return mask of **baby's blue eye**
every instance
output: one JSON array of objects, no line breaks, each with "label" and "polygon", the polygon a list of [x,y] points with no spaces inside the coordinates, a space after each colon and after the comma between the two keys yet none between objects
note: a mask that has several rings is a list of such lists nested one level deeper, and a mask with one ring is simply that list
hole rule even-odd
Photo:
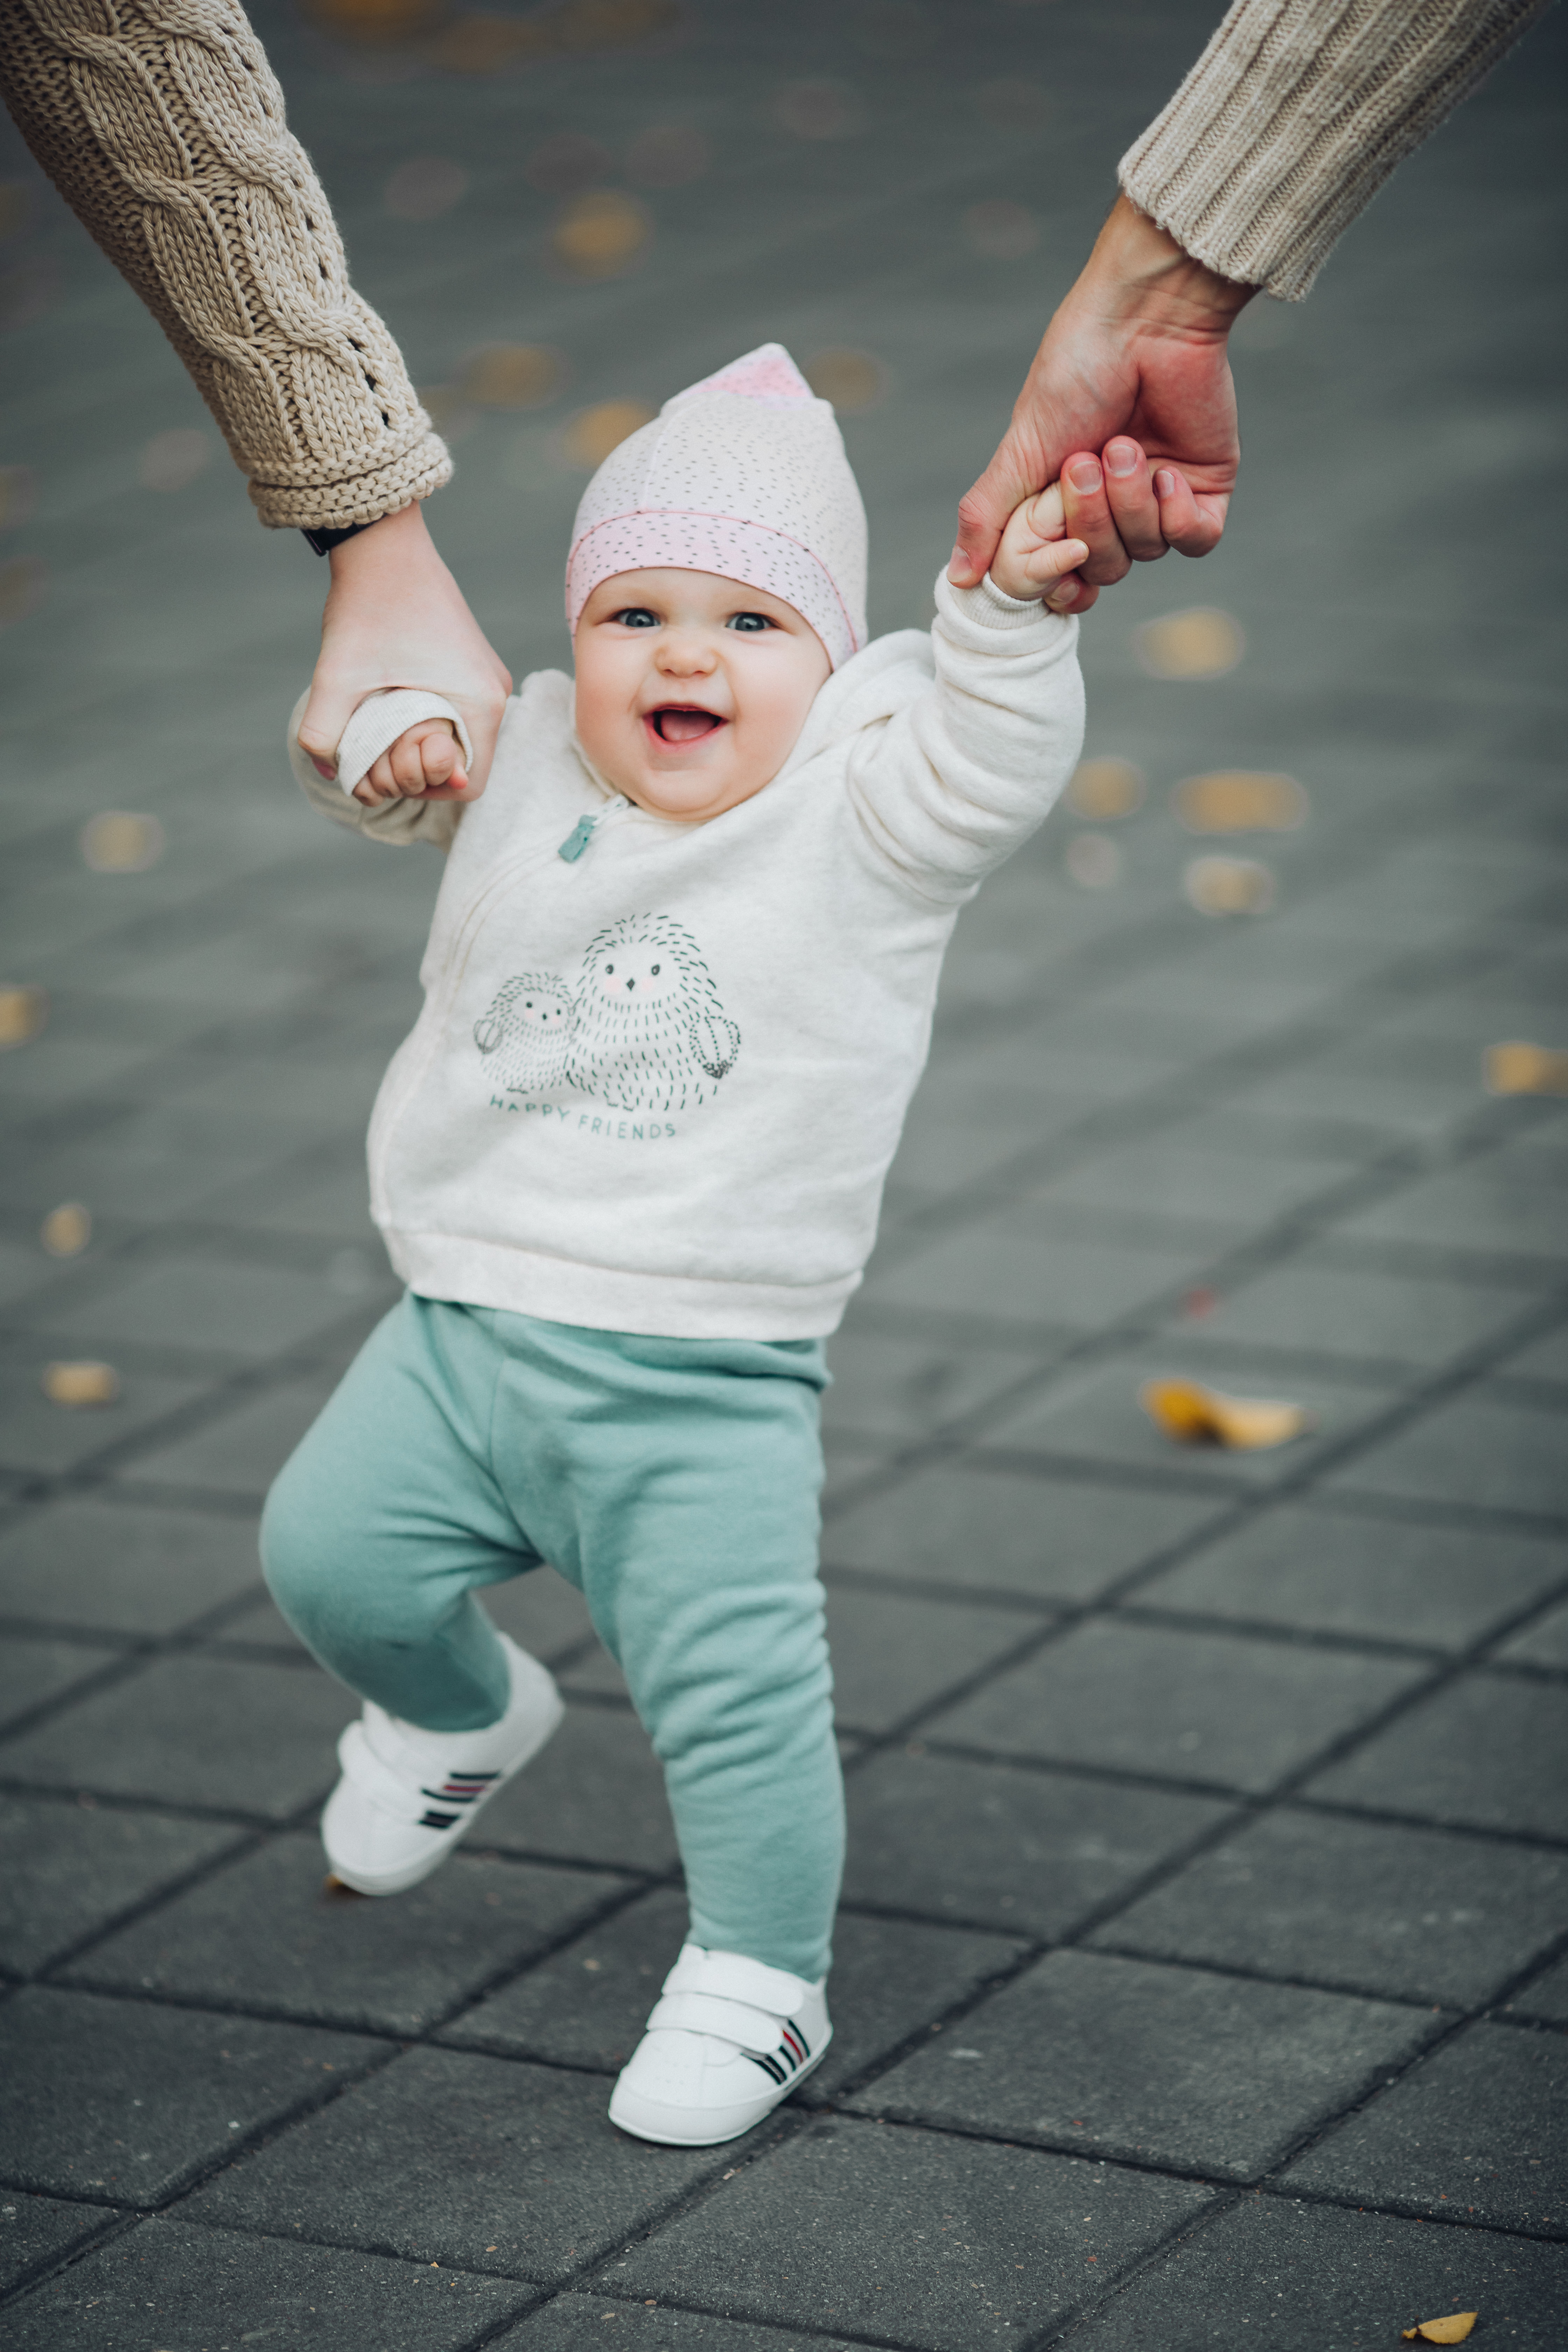
[{"label": "baby's blue eye", "polygon": [[657,618],[647,608],[626,608],[612,616],[621,625],[636,628],[653,627],[658,625]]},{"label": "baby's blue eye", "polygon": [[761,613],[748,612],[732,615],[727,625],[740,633],[754,634],[772,629],[777,625]]}]

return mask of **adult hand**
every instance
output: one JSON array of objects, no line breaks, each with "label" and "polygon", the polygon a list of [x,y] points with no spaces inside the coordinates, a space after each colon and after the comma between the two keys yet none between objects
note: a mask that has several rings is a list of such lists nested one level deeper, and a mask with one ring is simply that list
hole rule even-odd
[{"label": "adult hand", "polygon": [[367,695],[387,687],[423,687],[446,696],[461,712],[474,749],[465,799],[476,799],[484,789],[511,678],[484,636],[430,538],[418,503],[379,521],[331,550],[331,582],[323,615],[321,648],[298,739],[323,778],[334,776],[336,748],[352,712]]},{"label": "adult hand", "polygon": [[1120,194],[1083,271],[1053,318],[1015,407],[1011,425],[986,470],[960,503],[959,534],[948,573],[956,585],[972,585],[984,574],[1009,516],[1022,499],[1061,476],[1068,531],[1089,546],[1073,610],[1088,610],[1100,587],[1122,577],[1132,561],[1154,561],[1173,546],[1185,555],[1206,555],[1221,537],[1239,461],[1236,405],[1226,345],[1233,320],[1258,289],[1220,278],[1193,258]]}]

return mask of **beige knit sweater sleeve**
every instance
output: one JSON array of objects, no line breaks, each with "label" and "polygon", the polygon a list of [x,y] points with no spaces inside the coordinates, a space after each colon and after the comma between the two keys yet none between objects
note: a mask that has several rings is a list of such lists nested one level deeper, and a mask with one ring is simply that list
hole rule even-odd
[{"label": "beige knit sweater sleeve", "polygon": [[1126,194],[1190,254],[1220,274],[1290,300],[1304,297],[1339,236],[1399,163],[1458,105],[1550,0],[1237,0],[1166,108],[1122,158],[1119,174]]},{"label": "beige knit sweater sleeve", "polygon": [[425,496],[450,478],[451,461],[416,398],[395,343],[376,314],[353,292],[330,207],[302,149],[287,131],[282,94],[238,0],[0,0],[0,92],[33,152],[89,232],[159,320],[222,429],[264,524],[329,529],[367,522]]}]

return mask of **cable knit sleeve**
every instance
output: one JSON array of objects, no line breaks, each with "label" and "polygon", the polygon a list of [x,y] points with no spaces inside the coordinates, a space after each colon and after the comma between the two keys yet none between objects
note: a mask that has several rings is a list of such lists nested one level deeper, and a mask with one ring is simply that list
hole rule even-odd
[{"label": "cable knit sleeve", "polygon": [[34,154],[97,242],[157,318],[218,423],[265,525],[334,529],[369,522],[424,497],[450,478],[451,460],[415,396],[396,345],[377,315],[353,292],[331,208],[302,149],[287,130],[282,95],[254,31],[237,0],[6,0],[0,7],[0,91]]},{"label": "cable knit sleeve", "polygon": [[1128,196],[1195,257],[1218,273],[1289,300],[1304,297],[1339,236],[1402,160],[1458,105],[1546,6],[1550,0],[1237,0],[1169,104],[1121,160],[1119,177]]}]

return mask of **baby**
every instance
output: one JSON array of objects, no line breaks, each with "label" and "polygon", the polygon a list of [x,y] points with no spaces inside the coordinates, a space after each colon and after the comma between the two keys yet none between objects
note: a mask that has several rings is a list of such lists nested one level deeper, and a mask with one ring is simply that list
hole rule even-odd
[{"label": "baby", "polygon": [[934,626],[866,642],[866,520],[832,413],[772,344],[681,394],[606,459],[581,501],[566,577],[576,675],[535,673],[508,708],[487,793],[468,790],[462,724],[437,696],[399,688],[360,706],[325,781],[290,737],[294,771],[316,804],[377,840],[427,839],[450,849],[422,971],[426,1006],[383,1081],[370,1131],[372,1208],[407,1293],[372,1337],[274,1486],[263,1521],[263,1561],[279,1605],[320,1660],[363,1697],[321,1827],[335,1877],[367,1895],[395,1895],[425,1878],[557,1727],[563,1709],[549,1673],[493,1626],[476,1593],[547,1561],[581,1591],[663,1765],[690,1899],[689,1934],[609,2104],[612,2122],[646,2140],[702,2147],[751,2129],[821,2060],[831,2036],[825,1991],[844,1839],[817,1555],[823,1354],[871,1251],[883,1182],[927,1049],[940,965],[960,906],[1041,822],[1078,759],[1083,718],[1074,623],[1047,607],[1088,549],[1066,537],[1054,488],[1017,509],[985,583],[963,592],[938,580]]}]

